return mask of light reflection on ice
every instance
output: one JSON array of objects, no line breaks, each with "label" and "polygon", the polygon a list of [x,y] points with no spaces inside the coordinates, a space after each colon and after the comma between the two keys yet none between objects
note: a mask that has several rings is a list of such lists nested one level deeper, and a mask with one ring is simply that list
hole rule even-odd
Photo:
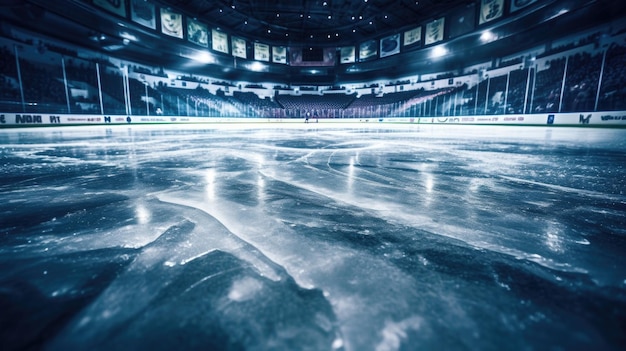
[{"label": "light reflection on ice", "polygon": [[146,224],[150,222],[151,216],[150,210],[144,205],[146,204],[139,203],[136,207],[136,213],[137,219],[139,224]]},{"label": "light reflection on ice", "polygon": [[386,320],[384,328],[381,332],[382,336],[382,340],[375,348],[376,351],[388,351],[399,350],[402,345],[402,343],[407,337],[407,332],[418,332],[420,329],[423,322],[422,318],[417,316],[413,316],[398,322]]},{"label": "light reflection on ice", "polygon": [[548,222],[546,230],[546,244],[550,250],[556,253],[561,253],[565,251],[562,244],[562,240],[563,234],[559,224],[552,222]]},{"label": "light reflection on ice", "polygon": [[209,200],[214,200],[215,198],[215,169],[211,168],[210,168],[206,170],[205,181],[205,191],[206,195]]},{"label": "light reflection on ice", "polygon": [[263,287],[262,283],[255,279],[250,277],[245,277],[232,283],[232,285],[228,294],[228,298],[234,301],[239,302],[249,300],[253,298],[255,294],[261,293],[262,287]]}]

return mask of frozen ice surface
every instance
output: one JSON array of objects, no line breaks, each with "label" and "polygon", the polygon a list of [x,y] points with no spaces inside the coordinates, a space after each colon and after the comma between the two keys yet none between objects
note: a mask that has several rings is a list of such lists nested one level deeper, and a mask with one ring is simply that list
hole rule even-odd
[{"label": "frozen ice surface", "polygon": [[0,340],[3,350],[145,350],[506,350],[623,350],[626,335],[626,130],[526,127],[302,124],[298,125],[152,126],[78,127],[0,130]]}]

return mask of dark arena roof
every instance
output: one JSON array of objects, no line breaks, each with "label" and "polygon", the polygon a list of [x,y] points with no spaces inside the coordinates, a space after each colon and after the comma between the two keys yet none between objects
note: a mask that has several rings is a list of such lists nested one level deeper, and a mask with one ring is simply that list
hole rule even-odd
[{"label": "dark arena roof", "polygon": [[350,45],[368,40],[382,35],[393,34],[401,29],[412,29],[416,24],[441,17],[452,9],[473,10],[475,0],[398,0],[394,1],[372,0],[318,0],[314,1],[296,0],[163,0],[163,4],[190,14],[199,19],[211,22],[230,32],[238,33],[248,38],[281,44],[322,46],[335,45]]},{"label": "dark arena roof", "polygon": [[[614,0],[404,0],[392,1],[370,0],[121,0],[0,0],[0,18],[5,34],[14,26],[51,38],[126,60],[223,79],[300,84],[332,85],[340,83],[402,78],[408,74],[450,71],[521,52],[561,37],[622,18],[626,10],[626,2]],[[179,32],[167,33],[167,22],[171,21]],[[433,50],[443,49],[444,54],[433,55]]]}]

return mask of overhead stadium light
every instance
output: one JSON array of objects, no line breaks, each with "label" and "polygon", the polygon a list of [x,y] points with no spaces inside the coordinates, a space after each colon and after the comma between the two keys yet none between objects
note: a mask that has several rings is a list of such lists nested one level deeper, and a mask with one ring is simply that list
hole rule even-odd
[{"label": "overhead stadium light", "polygon": [[445,56],[448,52],[448,50],[442,45],[438,45],[440,46],[437,46],[432,49],[431,56],[433,58],[437,58]]},{"label": "overhead stadium light", "polygon": [[204,64],[215,63],[215,58],[208,52],[204,51],[196,54],[190,57],[193,59],[193,60]]},{"label": "overhead stadium light", "polygon": [[252,71],[257,72],[267,71],[267,66],[260,62],[256,61],[252,63],[248,65],[247,64],[247,68]]},{"label": "overhead stadium light", "polygon": [[480,39],[481,41],[486,43],[489,42],[493,41],[495,39],[495,35],[491,31],[487,30],[488,31],[485,31],[481,34]]},{"label": "overhead stadium light", "polygon": [[121,31],[120,33],[119,31],[119,36],[124,39],[131,41],[138,41],[137,37],[136,36],[125,31]]}]

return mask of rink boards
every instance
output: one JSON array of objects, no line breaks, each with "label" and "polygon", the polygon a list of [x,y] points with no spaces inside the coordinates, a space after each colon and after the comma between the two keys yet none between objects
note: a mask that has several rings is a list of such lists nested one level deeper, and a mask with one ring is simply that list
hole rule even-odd
[{"label": "rink boards", "polygon": [[[626,127],[626,111],[612,111],[608,112],[580,113],[553,113],[522,115],[494,115],[431,117],[392,117],[370,118],[312,118],[307,123],[395,123],[418,124],[454,124],[477,125],[524,125],[549,126],[613,127]],[[25,127],[75,125],[109,125],[132,124],[199,124],[242,123],[305,123],[303,118],[254,118],[200,117],[161,116],[88,115],[44,114],[15,113],[0,114],[0,128],[7,127]]]}]

